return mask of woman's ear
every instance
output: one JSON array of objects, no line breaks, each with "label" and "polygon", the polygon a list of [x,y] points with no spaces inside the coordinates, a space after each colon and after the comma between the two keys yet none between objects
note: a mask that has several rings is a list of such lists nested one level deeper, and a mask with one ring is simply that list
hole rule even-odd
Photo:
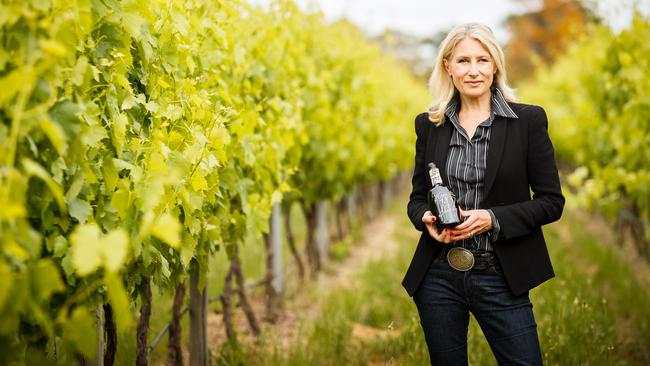
[{"label": "woman's ear", "polygon": [[448,74],[450,74],[449,66],[448,63],[447,59],[443,59],[443,64],[445,69]]}]

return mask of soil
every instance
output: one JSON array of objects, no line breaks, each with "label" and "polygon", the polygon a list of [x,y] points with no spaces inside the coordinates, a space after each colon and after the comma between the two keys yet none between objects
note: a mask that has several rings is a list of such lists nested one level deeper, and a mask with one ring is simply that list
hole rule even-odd
[{"label": "soil", "polygon": [[[280,311],[273,322],[265,321],[264,293],[260,290],[248,292],[251,304],[263,328],[261,333],[282,349],[288,349],[304,329],[304,325],[318,317],[321,305],[318,300],[327,298],[328,294],[340,287],[350,288],[355,285],[355,275],[371,260],[390,255],[398,249],[398,244],[394,238],[396,220],[391,214],[381,214],[362,229],[361,242],[353,246],[348,256],[338,262],[326,261],[324,268],[314,280],[309,279],[302,281],[298,278],[297,272],[286,274],[286,289]],[[222,314],[217,311],[209,311],[208,316],[208,345],[212,358],[219,357],[219,352],[226,340]],[[399,334],[396,330],[375,328],[360,324],[353,324],[352,342],[368,341],[377,338],[397,337]],[[260,346],[258,339],[254,336],[241,309],[238,307],[233,310],[233,318],[239,341],[246,345]],[[189,356],[187,349],[183,349],[184,364],[189,364]],[[157,364],[164,365],[165,359]],[[162,343],[159,347],[165,347]]]}]

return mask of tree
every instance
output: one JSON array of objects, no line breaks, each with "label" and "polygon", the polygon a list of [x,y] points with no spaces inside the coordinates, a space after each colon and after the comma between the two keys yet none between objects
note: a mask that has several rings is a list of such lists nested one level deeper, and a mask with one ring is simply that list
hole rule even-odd
[{"label": "tree", "polygon": [[517,83],[533,75],[531,71],[537,62],[551,64],[557,56],[563,52],[568,43],[587,31],[588,24],[600,22],[599,18],[579,0],[544,0],[538,1],[518,0],[530,9],[528,12],[509,16],[506,21],[512,37],[506,46],[506,55],[508,62],[508,71],[509,79]]}]

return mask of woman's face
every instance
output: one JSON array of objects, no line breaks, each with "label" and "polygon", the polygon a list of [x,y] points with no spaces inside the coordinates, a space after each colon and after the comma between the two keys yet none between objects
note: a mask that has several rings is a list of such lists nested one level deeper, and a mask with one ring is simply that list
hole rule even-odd
[{"label": "woman's face", "polygon": [[490,91],[494,76],[497,70],[490,54],[479,41],[473,38],[465,38],[456,45],[449,60],[445,60],[445,67],[449,75],[452,77],[453,83],[462,96],[474,98],[479,97]]}]

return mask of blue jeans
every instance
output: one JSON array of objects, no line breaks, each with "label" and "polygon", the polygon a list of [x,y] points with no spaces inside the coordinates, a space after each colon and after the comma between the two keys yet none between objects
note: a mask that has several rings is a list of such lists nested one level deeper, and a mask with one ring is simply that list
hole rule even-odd
[{"label": "blue jeans", "polygon": [[425,278],[414,296],[429,352],[431,365],[468,365],[467,338],[470,311],[474,315],[484,334],[499,365],[542,365],[542,358],[537,331],[537,327],[528,293],[515,297],[508,287],[499,266],[492,266],[483,270],[472,269],[466,272],[459,272],[450,267],[443,256],[438,256],[432,263]]}]

